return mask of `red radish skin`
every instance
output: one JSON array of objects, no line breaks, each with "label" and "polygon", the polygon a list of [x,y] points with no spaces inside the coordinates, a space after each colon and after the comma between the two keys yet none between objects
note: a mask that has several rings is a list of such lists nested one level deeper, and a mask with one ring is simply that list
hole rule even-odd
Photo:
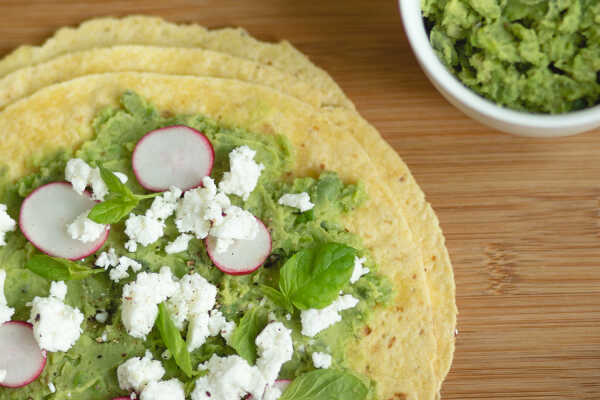
[{"label": "red radish skin", "polygon": [[13,388],[19,388],[27,385],[36,380],[42,372],[46,364],[47,358],[46,351],[40,349],[34,337],[32,325],[26,322],[20,321],[10,321],[0,325],[0,369],[7,370],[7,375],[4,381],[0,383],[0,387]]},{"label": "red radish skin", "polygon": [[99,239],[90,243],[84,243],[69,236],[66,227],[84,212],[92,208],[97,202],[91,199],[90,193],[86,191],[83,196],[76,193],[69,182],[54,182],[42,186],[30,193],[21,205],[19,220],[19,227],[24,236],[37,248],[48,255],[74,260],[82,259],[94,253],[103,246],[109,234],[110,227],[107,226],[106,231]]},{"label": "red radish skin", "polygon": [[132,156],[132,165],[134,173],[139,183],[148,190],[156,192],[166,191],[173,185],[185,191],[200,186],[203,178],[210,175],[215,158],[213,146],[207,137],[201,132],[183,125],[175,125],[154,130],[147,133],[137,143]]},{"label": "red radish skin", "polygon": [[[272,248],[272,242],[270,233],[267,227],[260,219],[256,218],[259,225],[259,232],[255,240],[236,240],[232,246],[225,252],[221,254],[215,253],[216,238],[209,236],[204,240],[208,255],[218,269],[227,274],[232,275],[244,275],[249,274],[257,270],[264,263],[271,252]],[[243,267],[232,267],[225,258],[235,257],[241,254],[247,255],[250,252],[257,252],[256,257],[248,262],[248,265]]]}]

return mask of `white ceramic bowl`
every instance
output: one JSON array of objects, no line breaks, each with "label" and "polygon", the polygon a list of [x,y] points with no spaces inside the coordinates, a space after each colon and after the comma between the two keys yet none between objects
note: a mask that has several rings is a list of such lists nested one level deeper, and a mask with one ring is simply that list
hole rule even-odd
[{"label": "white ceramic bowl", "polygon": [[572,135],[600,127],[600,106],[596,106],[583,110],[560,115],[535,114],[516,111],[501,107],[492,102],[481,97],[464,85],[443,65],[434,52],[431,46],[426,33],[421,12],[421,0],[398,0],[405,31],[415,54],[423,70],[433,84],[446,99],[469,116],[489,126],[505,132],[519,135],[537,137],[554,137]]}]

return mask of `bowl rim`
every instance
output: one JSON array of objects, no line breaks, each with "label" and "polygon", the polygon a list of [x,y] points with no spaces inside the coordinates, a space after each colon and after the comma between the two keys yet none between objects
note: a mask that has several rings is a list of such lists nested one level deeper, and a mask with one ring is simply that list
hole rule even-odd
[{"label": "bowl rim", "polygon": [[436,83],[469,108],[474,110],[491,119],[520,125],[526,127],[541,129],[547,128],[552,129],[568,128],[577,125],[600,123],[600,104],[586,109],[562,114],[548,115],[550,114],[529,113],[506,108],[480,96],[465,85],[447,69],[434,52],[425,29],[421,11],[421,0],[399,0],[400,12],[406,34],[414,53],[422,67]]}]

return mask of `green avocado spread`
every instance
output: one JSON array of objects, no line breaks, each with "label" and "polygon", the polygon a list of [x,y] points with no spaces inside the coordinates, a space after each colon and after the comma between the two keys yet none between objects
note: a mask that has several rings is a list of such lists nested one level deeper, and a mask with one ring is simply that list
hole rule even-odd
[{"label": "green avocado spread", "polygon": [[[143,266],[142,271],[156,272],[167,265],[178,278],[194,271],[218,287],[217,302],[226,318],[237,323],[252,308],[265,317],[275,318],[293,331],[294,354],[292,360],[284,364],[279,379],[291,379],[314,369],[311,354],[317,351],[330,353],[333,357],[332,369],[347,370],[346,345],[357,337],[359,328],[365,324],[372,310],[389,299],[391,292],[390,282],[376,273],[377,267],[356,233],[344,229],[343,217],[361,205],[367,196],[362,183],[344,183],[334,172],[324,172],[318,177],[292,177],[294,150],[284,136],[259,134],[221,125],[201,115],[170,115],[161,113],[134,93],[128,92],[121,97],[121,107],[102,110],[93,121],[95,136],[74,152],[62,151],[38,163],[37,172],[14,182],[3,182],[0,186],[0,203],[7,204],[10,216],[16,221],[22,200],[41,184],[64,180],[65,163],[72,157],[78,157],[93,165],[101,165],[110,170],[126,173],[129,178],[127,185],[134,193],[145,193],[131,170],[131,155],[136,142],[147,132],[164,126],[185,125],[203,132],[214,146],[215,162],[211,175],[217,182],[229,168],[228,152],[245,144],[257,152],[255,159],[265,166],[257,186],[246,202],[236,196],[230,196],[233,203],[249,211],[266,224],[272,236],[272,251],[264,265],[251,274],[239,276],[226,275],[213,265],[201,240],[193,239],[186,252],[165,254],[165,245],[179,235],[171,216],[166,223],[165,236],[146,247],[140,245],[135,253],[128,253],[123,246],[128,239],[124,232],[124,221],[112,225],[109,237],[102,249],[79,263],[92,268],[99,253],[112,247],[117,253],[138,260]],[[85,279],[67,281],[68,292],[65,303],[82,311],[85,317],[80,338],[68,352],[48,353],[48,362],[39,378],[27,386],[17,389],[0,388],[0,399],[106,400],[129,395],[119,388],[116,368],[131,357],[142,356],[148,348],[163,365],[167,373],[162,379],[179,378],[185,385],[187,395],[193,390],[195,378],[189,378],[180,370],[172,357],[164,356],[166,348],[156,326],[145,341],[128,335],[121,321],[121,297],[123,285],[135,280],[135,273],[130,272],[130,277],[116,283],[110,280],[107,273],[95,274]],[[354,284],[349,283],[342,290],[360,300],[356,307],[343,312],[343,320],[311,338],[301,335],[300,310],[288,311],[264,296],[260,285],[276,287],[282,265],[298,251],[318,242],[337,242],[357,249],[357,255],[367,258],[365,265],[372,271]],[[31,317],[29,304],[35,296],[48,297],[50,282],[23,267],[32,256],[40,252],[17,230],[6,235],[7,245],[0,247],[0,267],[7,272],[5,291],[8,305],[17,309],[12,319],[26,321]],[[209,359],[212,354],[226,355],[236,354],[220,335],[208,338],[204,345],[190,354],[193,367]],[[301,214],[297,209],[277,204],[281,194],[307,192],[316,207]],[[153,200],[143,200],[133,211],[142,215]],[[374,394],[374,383],[364,376],[359,378],[369,387],[369,398]],[[109,319],[104,323],[96,321],[95,314],[106,311]],[[48,383],[55,385],[56,393],[51,393]],[[536,4],[536,13],[544,7]],[[589,12],[599,9],[589,6]],[[593,53],[591,43],[586,48]],[[598,30],[589,28],[590,34]]]},{"label": "green avocado spread", "polygon": [[422,0],[422,7],[426,26],[429,31],[431,44],[441,60],[463,83],[481,95],[505,107],[529,112],[558,114],[583,109],[600,103],[600,1],[591,0]]}]

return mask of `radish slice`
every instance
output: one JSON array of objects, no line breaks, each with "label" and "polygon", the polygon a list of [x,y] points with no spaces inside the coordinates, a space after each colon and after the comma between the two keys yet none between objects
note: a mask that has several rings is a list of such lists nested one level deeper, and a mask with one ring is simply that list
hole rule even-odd
[{"label": "radish slice", "polygon": [[80,195],[74,191],[69,183],[63,182],[53,182],[40,187],[31,193],[24,201],[21,207],[19,219],[19,227],[28,240],[37,248],[48,255],[75,260],[84,258],[98,250],[108,238],[109,226],[104,234],[94,242],[86,243],[71,238],[67,232],[67,225],[71,223],[81,214],[90,209],[96,204],[86,191],[84,195]]},{"label": "radish slice", "polygon": [[7,374],[4,380],[0,382],[0,386],[11,388],[17,388],[25,386],[37,379],[42,372],[46,364],[46,351],[40,349],[34,337],[32,325],[26,322],[18,321],[9,321],[0,326],[0,370],[6,370]]},{"label": "radish slice", "polygon": [[185,190],[200,186],[203,178],[210,175],[214,160],[214,151],[212,145],[205,135],[198,131],[186,126],[177,125],[150,131],[137,143],[132,156],[132,167],[138,181],[144,188],[153,191],[166,191],[172,186]]},{"label": "radish slice", "polygon": [[242,275],[251,273],[257,269],[263,264],[270,253],[272,244],[270,234],[264,223],[257,218],[259,228],[255,239],[251,240],[235,240],[233,244],[224,252],[218,254],[215,250],[217,240],[214,236],[209,236],[205,239],[205,243],[207,250],[209,256],[213,262],[222,272],[232,275]]}]

